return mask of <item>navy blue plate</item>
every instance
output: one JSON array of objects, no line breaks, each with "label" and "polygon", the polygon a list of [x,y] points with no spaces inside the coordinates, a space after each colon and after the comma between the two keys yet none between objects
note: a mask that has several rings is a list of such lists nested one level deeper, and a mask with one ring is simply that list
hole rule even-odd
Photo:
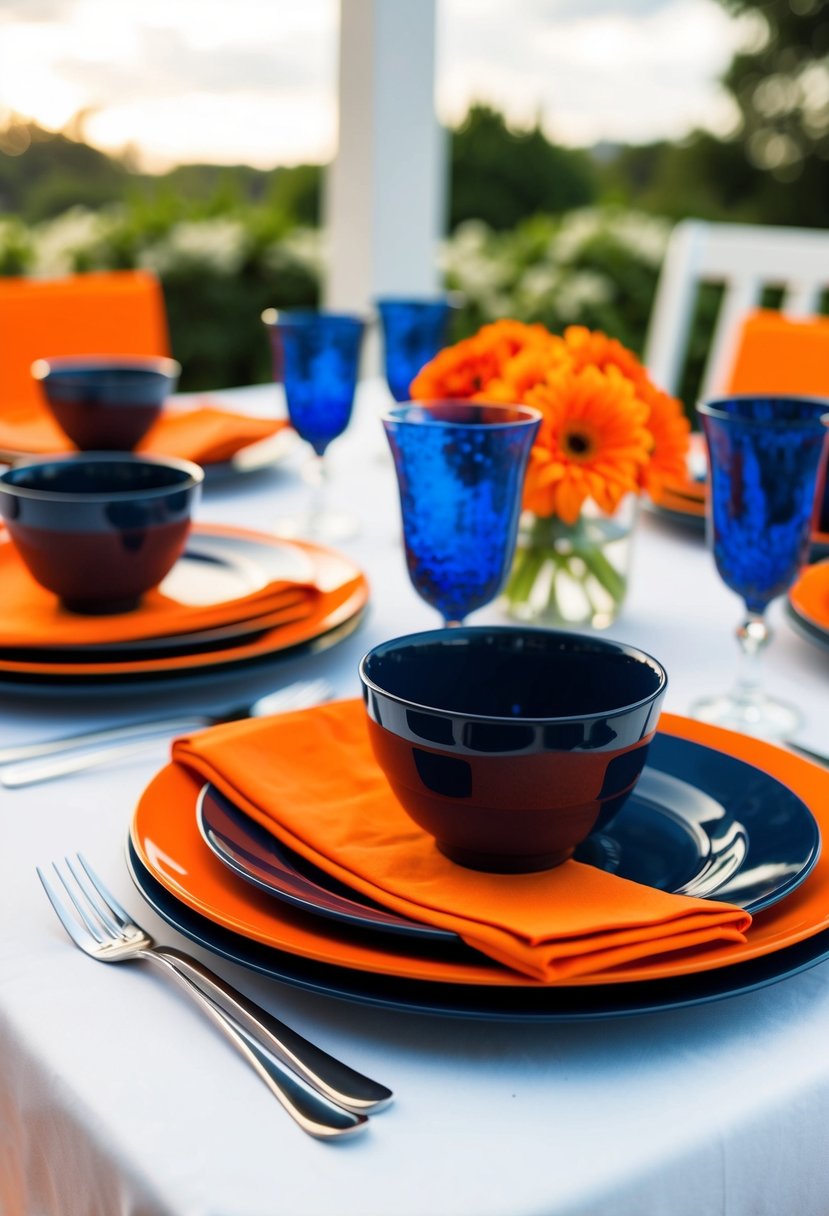
[{"label": "navy blue plate", "polygon": [[829,930],[768,955],[728,967],[663,980],[612,985],[498,988],[436,983],[381,976],[304,960],[258,943],[220,927],[174,898],[146,869],[129,841],[127,863],[133,881],[146,902],[162,919],[192,941],[219,956],[264,975],[305,990],[359,1004],[409,1012],[483,1020],[550,1022],[570,1022],[655,1013],[703,1004],[752,992],[796,975],[829,958]]},{"label": "navy blue plate", "polygon": [[[629,879],[664,891],[733,902],[753,914],[781,899],[805,879],[819,856],[820,836],[816,822],[804,803],[772,776],[729,755],[687,740],[658,733],[651,745],[646,766],[634,793],[606,831],[590,838],[577,850],[576,859]],[[309,863],[250,819],[209,783],[200,792],[196,813],[200,833],[213,853],[236,874],[283,901],[310,913],[328,917],[358,929],[378,930],[415,938],[457,943],[457,936],[445,930],[411,921],[370,902]]]}]

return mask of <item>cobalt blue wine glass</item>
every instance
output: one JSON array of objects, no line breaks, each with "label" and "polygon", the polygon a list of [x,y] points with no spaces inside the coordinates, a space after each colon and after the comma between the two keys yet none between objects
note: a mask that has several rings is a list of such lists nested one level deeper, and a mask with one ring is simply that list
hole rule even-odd
[{"label": "cobalt blue wine glass", "polygon": [[305,310],[287,311],[268,309],[261,318],[270,332],[275,378],[283,382],[290,424],[312,448],[313,456],[303,472],[314,488],[307,514],[279,521],[276,529],[284,535],[299,536],[331,542],[353,535],[357,529],[357,521],[343,512],[328,510],[325,500],[327,469],[325,455],[331,442],[344,432],[350,422],[357,383],[365,324],[362,317],[351,314]]},{"label": "cobalt blue wine glass", "polygon": [[382,297],[375,300],[382,327],[385,375],[389,389],[397,403],[410,400],[410,385],[417,374],[447,343],[450,318],[453,310],[456,306],[452,298],[448,297],[413,299],[398,297]]},{"label": "cobalt blue wine glass", "polygon": [[746,612],[737,632],[743,663],[733,692],[698,700],[692,707],[692,716],[761,737],[782,739],[791,735],[801,722],[800,711],[765,694],[760,680],[759,657],[772,636],[765,615],[769,603],[789,590],[808,559],[818,476],[829,417],[829,401],[780,395],[746,395],[716,399],[698,407],[708,448],[710,479],[707,514],[707,535],[719,575],[728,587],[743,599]]},{"label": "cobalt blue wine glass", "polygon": [[470,612],[494,600],[506,580],[514,552],[526,467],[541,415],[531,407],[448,401],[400,404],[385,411],[383,421],[398,480],[406,561],[410,579],[419,596],[440,612],[445,626],[461,624]]}]

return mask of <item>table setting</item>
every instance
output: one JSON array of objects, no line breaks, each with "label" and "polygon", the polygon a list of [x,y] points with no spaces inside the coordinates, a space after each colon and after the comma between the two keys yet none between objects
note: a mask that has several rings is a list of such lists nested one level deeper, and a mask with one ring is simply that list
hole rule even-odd
[{"label": "table setting", "polygon": [[[575,527],[590,495],[607,516],[689,461],[686,428],[624,350],[579,330],[558,341],[508,321],[459,353],[440,332],[405,396],[384,376],[346,379],[344,412],[326,429],[299,421],[293,358],[321,364],[314,318],[277,315],[262,326],[274,346],[274,384],[216,392],[217,402],[272,413],[305,440],[253,475],[213,480],[179,453],[73,451],[13,465],[0,476],[0,564],[7,603],[0,624],[0,797],[7,812],[0,1032],[9,1065],[0,1087],[11,1161],[0,1195],[11,1211],[233,1212],[512,1213],[697,1212],[728,1199],[735,1212],[821,1211],[828,1178],[818,1128],[829,1101],[829,1060],[820,1048],[829,1006],[829,861],[820,847],[829,807],[829,768],[795,751],[829,754],[825,723],[829,586],[809,544],[825,422],[812,410],[810,468],[797,441],[801,495],[744,526],[781,529],[775,569],[752,567],[739,540],[733,460],[712,550],[656,512],[635,511],[622,594],[582,623],[514,611],[525,511]],[[705,719],[697,703],[727,683],[742,595],[752,619],[776,635],[765,651],[763,689],[798,709],[775,737]],[[331,498],[355,523],[332,541],[308,533],[307,444],[326,462]],[[100,554],[67,589],[100,525],[80,522],[79,503],[124,536],[143,534],[122,563],[144,583],[121,587],[116,559]],[[476,393],[446,390],[452,377],[495,357],[501,362]],[[568,391],[583,407],[563,423],[572,459],[553,446],[551,421]],[[162,572],[145,570],[154,527],[167,538]],[[766,397],[749,427],[770,427],[781,407]],[[125,1045],[104,1061],[100,1048],[115,1023]],[[570,530],[563,559],[595,557]],[[781,1144],[798,1157],[796,1172],[771,1160]],[[753,450],[734,441],[751,491]],[[149,968],[93,965],[141,956]]]}]

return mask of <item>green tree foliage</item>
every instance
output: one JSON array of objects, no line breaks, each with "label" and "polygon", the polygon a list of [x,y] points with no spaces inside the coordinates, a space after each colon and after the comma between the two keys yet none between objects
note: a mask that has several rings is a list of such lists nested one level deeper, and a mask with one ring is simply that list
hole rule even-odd
[{"label": "green tree foliage", "polygon": [[824,0],[720,0],[731,13],[751,16],[756,28],[755,44],[734,58],[723,80],[734,98],[741,113],[741,127],[736,142],[744,161],[756,171],[752,182],[755,208],[767,221],[825,227],[829,194],[829,8]]},{"label": "green tree foliage", "polygon": [[96,207],[121,196],[129,184],[130,176],[125,165],[88,145],[65,134],[45,131],[35,124],[15,120],[0,135],[0,211],[19,215],[30,223],[58,214],[73,205]]},{"label": "green tree foliage", "polygon": [[472,107],[465,119],[451,134],[450,197],[449,229],[469,219],[480,219],[496,230],[510,229],[521,220],[536,214],[558,214],[596,201],[596,185],[590,160],[586,154],[560,148],[550,143],[538,126],[527,132],[511,131],[501,113],[480,103]]}]

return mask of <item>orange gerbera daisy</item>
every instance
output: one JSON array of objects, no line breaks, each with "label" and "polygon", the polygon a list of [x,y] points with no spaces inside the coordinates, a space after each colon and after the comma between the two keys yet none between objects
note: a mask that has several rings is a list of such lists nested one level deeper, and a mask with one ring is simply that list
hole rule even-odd
[{"label": "orange gerbera daisy", "polygon": [[519,403],[524,402],[527,393],[538,384],[546,380],[552,372],[572,367],[572,359],[563,340],[547,334],[547,341],[532,342],[519,351],[506,362],[499,377],[490,383],[480,397],[486,396],[487,400],[498,402]]},{"label": "orange gerbera daisy", "polygon": [[646,426],[648,407],[637,398],[633,385],[612,365],[604,372],[594,366],[557,371],[527,394],[526,403],[541,410],[542,420],[530,460],[525,484],[524,507],[540,516],[556,515],[566,523],[575,523],[585,500],[591,497],[603,511],[614,512],[624,494],[637,490],[642,467],[647,464],[652,440]]},{"label": "orange gerbera daisy", "polygon": [[410,387],[410,395],[417,400],[473,397],[512,402],[517,401],[513,389],[498,384],[511,361],[525,351],[540,351],[556,344],[561,344],[561,339],[555,338],[541,325],[528,325],[518,321],[502,320],[483,326],[477,334],[441,351],[417,374]]},{"label": "orange gerbera daisy", "polygon": [[652,438],[650,459],[642,474],[642,484],[647,491],[657,491],[667,482],[683,482],[687,476],[687,457],[689,446],[690,424],[679,401],[658,389],[649,382],[637,391],[649,408],[647,428]]},{"label": "orange gerbera daisy", "polygon": [[442,350],[417,374],[410,387],[410,396],[416,400],[437,400],[451,398],[470,398],[481,392],[485,385],[497,377],[500,371],[496,350],[490,342],[477,334]]},{"label": "orange gerbera daisy", "polygon": [[648,381],[647,373],[640,361],[632,352],[616,339],[610,338],[601,331],[593,331],[581,326],[571,326],[564,330],[563,338],[577,368],[592,365],[604,370],[613,365],[629,380],[637,386]]}]

